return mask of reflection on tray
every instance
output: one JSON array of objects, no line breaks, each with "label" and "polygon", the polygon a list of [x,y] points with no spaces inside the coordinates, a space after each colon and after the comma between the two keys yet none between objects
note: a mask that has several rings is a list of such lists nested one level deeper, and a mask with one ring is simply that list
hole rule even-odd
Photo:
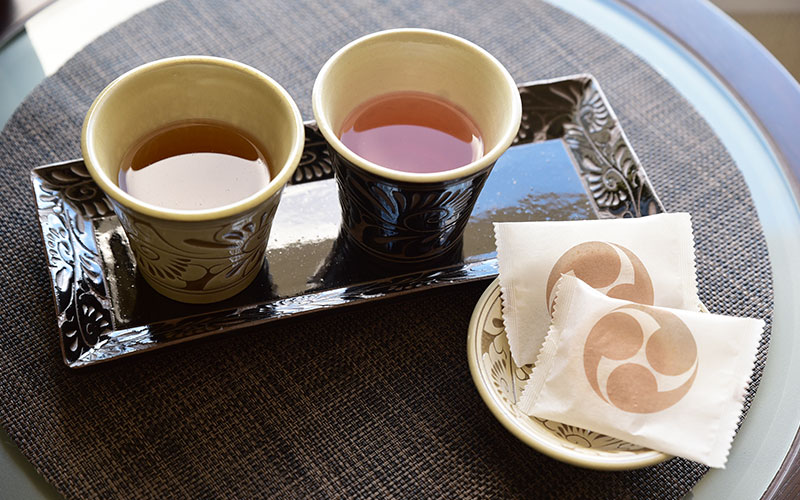
[{"label": "reflection on tray", "polygon": [[509,149],[499,160],[487,181],[474,209],[465,236],[464,249],[467,260],[477,257],[486,258],[495,254],[493,223],[536,220],[575,220],[598,218],[562,140],[554,139],[538,143],[522,144]]}]

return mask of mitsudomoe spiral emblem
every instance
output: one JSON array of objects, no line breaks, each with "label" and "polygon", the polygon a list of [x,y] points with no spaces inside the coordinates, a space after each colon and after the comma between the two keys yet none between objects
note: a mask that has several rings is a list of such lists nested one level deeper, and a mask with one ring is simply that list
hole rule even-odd
[{"label": "mitsudomoe spiral emblem", "polygon": [[552,314],[554,302],[554,288],[562,274],[571,274],[595,289],[611,297],[644,304],[652,305],[654,300],[654,291],[650,276],[641,260],[630,250],[620,245],[608,242],[588,241],[574,246],[566,251],[553,266],[546,285],[546,295],[547,305]]},{"label": "mitsudomoe spiral emblem", "polygon": [[587,337],[584,347],[583,360],[585,373],[591,387],[600,398],[623,411],[635,413],[652,413],[664,410],[674,405],[688,393],[697,375],[698,365],[697,345],[689,328],[674,313],[636,304],[630,304],[612,310],[597,321]]}]

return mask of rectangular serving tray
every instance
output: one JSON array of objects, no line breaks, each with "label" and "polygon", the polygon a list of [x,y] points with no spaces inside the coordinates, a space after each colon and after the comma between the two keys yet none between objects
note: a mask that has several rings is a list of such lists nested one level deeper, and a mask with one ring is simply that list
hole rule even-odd
[{"label": "rectangular serving tray", "polygon": [[496,277],[497,266],[492,222],[498,221],[557,220],[643,216],[664,210],[596,80],[588,74],[519,85],[523,108],[521,128],[511,148],[498,160],[473,211],[464,238],[463,259],[447,266],[408,273],[401,269],[369,265],[348,256],[347,248],[339,238],[340,214],[337,189],[326,144],[313,122],[307,122],[304,155],[291,183],[286,187],[273,225],[263,269],[251,287],[229,300],[209,305],[189,305],[168,300],[150,288],[138,272],[126,236],[105,197],[91,179],[81,159],[34,168],[31,175],[54,296],[64,362],[74,369],[206,336],[218,334],[302,314],[400,295],[429,288]]}]

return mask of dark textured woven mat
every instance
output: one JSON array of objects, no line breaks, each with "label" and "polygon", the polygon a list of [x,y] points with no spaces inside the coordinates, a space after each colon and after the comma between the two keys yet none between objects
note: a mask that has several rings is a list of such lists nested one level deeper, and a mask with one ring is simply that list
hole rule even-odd
[{"label": "dark textured woven mat", "polygon": [[[680,459],[634,472],[603,473],[574,468],[544,457],[518,441],[493,418],[472,384],[465,353],[466,327],[484,283],[426,292],[404,299],[291,320],[232,335],[196,342],[75,372],[62,364],[47,270],[28,178],[31,167],[78,157],[82,118],[94,96],[117,75],[139,64],[161,57],[190,53],[211,54],[240,60],[273,75],[295,97],[305,117],[310,118],[310,92],[317,70],[337,48],[360,35],[388,27],[415,26],[435,28],[465,36],[496,54],[519,82],[591,71],[599,80],[668,211],[691,211],[695,228],[701,298],[713,312],[771,319],[772,289],[767,250],[749,193],[730,156],[704,121],[656,72],[619,45],[556,8],[535,1],[371,2],[222,2],[207,1],[169,1],[141,14],[94,42],[34,91],[14,115],[0,138],[0,246],[4,255],[0,263],[0,422],[44,477],[66,496],[79,498],[438,497],[680,498],[705,473],[705,467]],[[756,386],[766,355],[768,329],[758,359]]]}]

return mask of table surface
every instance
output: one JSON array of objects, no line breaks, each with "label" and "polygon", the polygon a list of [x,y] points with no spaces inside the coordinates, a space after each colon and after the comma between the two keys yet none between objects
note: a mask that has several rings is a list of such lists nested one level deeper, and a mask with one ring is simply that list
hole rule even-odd
[{"label": "table surface", "polygon": [[[800,379],[800,339],[794,339],[794,332],[800,325],[800,270],[792,265],[800,251],[800,143],[792,140],[800,126],[800,86],[779,63],[742,28],[706,1],[678,0],[654,3],[646,0],[547,0],[606,34],[648,62],[686,98],[709,123],[737,163],[751,191],[769,249],[773,269],[775,298],[772,337],[768,362],[754,403],[733,447],[726,469],[710,471],[696,486],[691,496],[702,498],[796,498],[800,493],[800,466],[795,438],[800,424],[800,403],[790,381]],[[29,91],[45,76],[28,36],[23,31],[0,48],[0,124],[4,124]],[[0,489],[11,498],[58,498],[58,494],[49,486],[19,452],[4,431],[0,429]]]}]

